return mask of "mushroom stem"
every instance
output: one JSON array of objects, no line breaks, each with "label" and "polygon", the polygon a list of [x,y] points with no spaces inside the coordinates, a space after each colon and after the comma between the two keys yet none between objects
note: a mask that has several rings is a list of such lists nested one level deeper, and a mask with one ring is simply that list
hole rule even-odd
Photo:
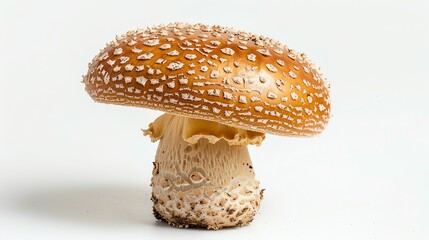
[{"label": "mushroom stem", "polygon": [[225,227],[242,226],[249,224],[259,207],[263,192],[259,189],[259,181],[256,180],[248,150],[247,145],[237,146],[231,146],[226,140],[221,139],[214,143],[210,143],[208,139],[203,137],[193,144],[183,139],[182,135],[185,117],[170,116],[170,120],[163,123],[163,133],[160,137],[160,141],[156,155],[154,165],[152,183],[152,198],[155,217],[177,227],[200,227],[210,229],[220,229]]}]

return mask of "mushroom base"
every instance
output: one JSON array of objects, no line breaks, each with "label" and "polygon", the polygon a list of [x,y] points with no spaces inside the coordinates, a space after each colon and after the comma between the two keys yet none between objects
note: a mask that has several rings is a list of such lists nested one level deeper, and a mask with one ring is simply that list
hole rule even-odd
[{"label": "mushroom base", "polygon": [[[259,185],[258,181],[254,181],[255,186],[251,187],[238,186],[239,184],[235,183],[225,189],[221,189],[218,193],[210,198],[207,196],[200,196],[190,195],[183,197],[183,194],[178,194],[176,191],[168,194],[162,194],[154,188],[152,193],[153,209],[153,213],[156,219],[164,221],[173,226],[180,228],[203,228],[216,230],[228,227],[245,226],[249,224],[258,210],[263,191],[259,191]],[[247,194],[241,194],[239,193],[247,192]],[[250,191],[249,188],[255,189]]]},{"label": "mushroom base", "polygon": [[213,229],[219,229],[227,227],[242,226],[249,224],[259,208],[262,197],[262,191],[259,187],[259,183],[256,179],[246,145],[242,146],[231,146],[223,139],[211,144],[206,138],[201,138],[194,144],[184,141],[180,133],[180,121],[171,121],[160,141],[155,160],[151,185],[154,214],[156,218],[163,220],[174,226],[183,228],[194,227]]}]

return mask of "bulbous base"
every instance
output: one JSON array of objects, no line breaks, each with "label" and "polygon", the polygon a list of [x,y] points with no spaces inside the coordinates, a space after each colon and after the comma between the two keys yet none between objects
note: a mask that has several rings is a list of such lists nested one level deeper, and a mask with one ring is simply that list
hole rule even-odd
[{"label": "bulbous base", "polygon": [[196,195],[191,193],[172,191],[169,193],[162,193],[159,187],[153,188],[152,197],[154,214],[157,219],[165,221],[171,225],[176,227],[183,228],[193,227],[200,228],[204,228],[216,230],[227,227],[244,226],[251,222],[259,207],[262,196],[263,190],[259,190],[259,182],[255,180],[251,181],[241,179],[237,179],[229,185],[216,191],[210,196],[203,194]]}]

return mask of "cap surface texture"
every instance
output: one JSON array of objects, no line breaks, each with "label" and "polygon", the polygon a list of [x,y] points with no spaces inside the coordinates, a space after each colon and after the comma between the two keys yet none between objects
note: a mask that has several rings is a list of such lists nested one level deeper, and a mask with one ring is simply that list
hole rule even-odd
[{"label": "cap surface texture", "polygon": [[242,129],[287,136],[310,136],[320,133],[327,125],[330,115],[330,104],[329,87],[322,75],[304,54],[297,53],[275,40],[253,34],[219,26],[210,26],[199,24],[174,23],[129,32],[110,43],[97,55],[89,65],[89,70],[83,79],[88,93],[95,101],[100,102],[156,109],[177,115],[212,121]]}]

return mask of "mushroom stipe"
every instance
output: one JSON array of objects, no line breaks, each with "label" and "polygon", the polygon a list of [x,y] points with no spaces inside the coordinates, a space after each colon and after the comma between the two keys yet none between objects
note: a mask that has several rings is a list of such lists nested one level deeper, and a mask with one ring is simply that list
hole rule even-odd
[{"label": "mushroom stipe", "polygon": [[154,217],[177,227],[193,227],[213,229],[247,225],[252,221],[259,208],[263,193],[259,186],[247,148],[249,144],[260,145],[268,133],[285,136],[313,136],[322,132],[328,123],[330,116],[330,104],[329,86],[324,77],[305,55],[297,52],[275,40],[230,28],[200,24],[172,23],[128,32],[108,44],[90,63],[88,72],[83,78],[86,92],[97,102],[154,109],[166,112],[142,131],[154,142],[160,140],[153,167],[151,183]]}]

